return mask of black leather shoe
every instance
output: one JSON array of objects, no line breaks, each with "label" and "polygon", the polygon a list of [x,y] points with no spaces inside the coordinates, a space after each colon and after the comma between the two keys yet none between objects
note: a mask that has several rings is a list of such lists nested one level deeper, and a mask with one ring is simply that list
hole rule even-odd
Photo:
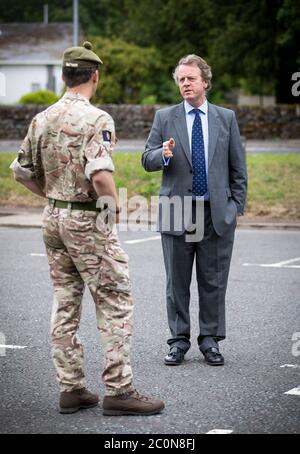
[{"label": "black leather shoe", "polygon": [[220,366],[224,365],[224,358],[221,353],[220,353],[218,348],[214,347],[210,347],[212,348],[208,348],[203,354],[205,359],[205,361],[208,365],[215,366]]},{"label": "black leather shoe", "polygon": [[179,365],[183,362],[184,356],[184,351],[178,347],[172,347],[170,350],[169,354],[165,357],[164,361],[165,365]]}]

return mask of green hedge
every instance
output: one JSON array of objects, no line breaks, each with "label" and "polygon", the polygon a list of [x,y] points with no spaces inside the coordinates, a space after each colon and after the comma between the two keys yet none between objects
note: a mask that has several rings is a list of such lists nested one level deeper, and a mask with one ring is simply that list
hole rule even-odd
[{"label": "green hedge", "polygon": [[38,90],[40,91],[31,92],[24,95],[20,98],[19,103],[22,104],[40,104],[45,105],[52,104],[58,101],[59,97],[52,91],[48,90]]}]

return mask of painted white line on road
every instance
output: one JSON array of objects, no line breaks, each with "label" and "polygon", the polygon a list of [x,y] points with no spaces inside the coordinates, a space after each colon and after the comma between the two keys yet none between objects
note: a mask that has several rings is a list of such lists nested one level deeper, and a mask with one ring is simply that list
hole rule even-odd
[{"label": "painted white line on road", "polygon": [[26,346],[22,346],[12,345],[0,344],[0,348],[7,349],[23,349],[28,347]]},{"label": "painted white line on road", "polygon": [[261,267],[280,268],[289,268],[300,269],[300,265],[290,265],[290,264],[295,262],[300,261],[300,257],[296,257],[296,258],[291,259],[275,263],[269,264],[248,263],[244,263],[243,266],[256,266]]},{"label": "painted white line on road", "polygon": [[44,253],[31,253],[28,255],[32,256],[36,256],[43,257],[47,255]]},{"label": "painted white line on road", "polygon": [[300,386],[295,388],[294,388],[289,391],[288,391],[283,394],[291,395],[295,395],[300,396]]},{"label": "painted white line on road", "polygon": [[299,368],[300,366],[300,365],[288,364],[283,364],[285,365],[281,365],[280,368]]},{"label": "painted white line on road", "polygon": [[271,264],[260,264],[244,263],[243,266],[255,266],[259,267],[274,268],[278,268],[295,269],[300,269],[300,265],[287,265],[279,266]]},{"label": "painted white line on road", "polygon": [[296,257],[298,258],[295,258],[279,262],[273,265],[281,266],[286,265],[287,265],[291,263],[293,263],[299,261],[300,261],[300,257]]},{"label": "painted white line on road", "polygon": [[124,241],[124,243],[129,244],[134,244],[150,241],[157,240],[161,238],[160,236],[152,236],[154,237],[150,237],[142,239],[130,240]]},{"label": "painted white line on road", "polygon": [[230,434],[234,431],[233,430],[217,429],[213,429],[206,433],[207,434]]}]

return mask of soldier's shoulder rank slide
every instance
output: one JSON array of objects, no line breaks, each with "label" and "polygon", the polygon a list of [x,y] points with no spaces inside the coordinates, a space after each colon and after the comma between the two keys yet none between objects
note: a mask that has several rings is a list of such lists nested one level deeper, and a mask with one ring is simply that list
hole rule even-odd
[{"label": "soldier's shoulder rank slide", "polygon": [[111,138],[112,134],[111,133],[109,130],[103,130],[102,133],[102,137],[103,141],[107,142],[111,142]]}]

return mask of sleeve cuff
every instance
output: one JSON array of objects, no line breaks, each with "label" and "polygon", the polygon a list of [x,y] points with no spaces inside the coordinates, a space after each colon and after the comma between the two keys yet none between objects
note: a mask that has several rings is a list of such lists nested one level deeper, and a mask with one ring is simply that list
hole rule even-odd
[{"label": "sleeve cuff", "polygon": [[13,171],[15,178],[17,177],[24,180],[29,181],[35,179],[35,172],[30,170],[30,169],[23,167],[22,167],[18,161],[18,158],[16,158],[11,164],[9,168]]},{"label": "sleeve cuff", "polygon": [[112,160],[110,156],[108,154],[107,156],[101,157],[98,158],[92,161],[88,162],[85,168],[85,174],[88,179],[91,180],[91,178],[92,174],[96,172],[101,170],[105,170],[113,172],[115,171],[115,168]]}]

